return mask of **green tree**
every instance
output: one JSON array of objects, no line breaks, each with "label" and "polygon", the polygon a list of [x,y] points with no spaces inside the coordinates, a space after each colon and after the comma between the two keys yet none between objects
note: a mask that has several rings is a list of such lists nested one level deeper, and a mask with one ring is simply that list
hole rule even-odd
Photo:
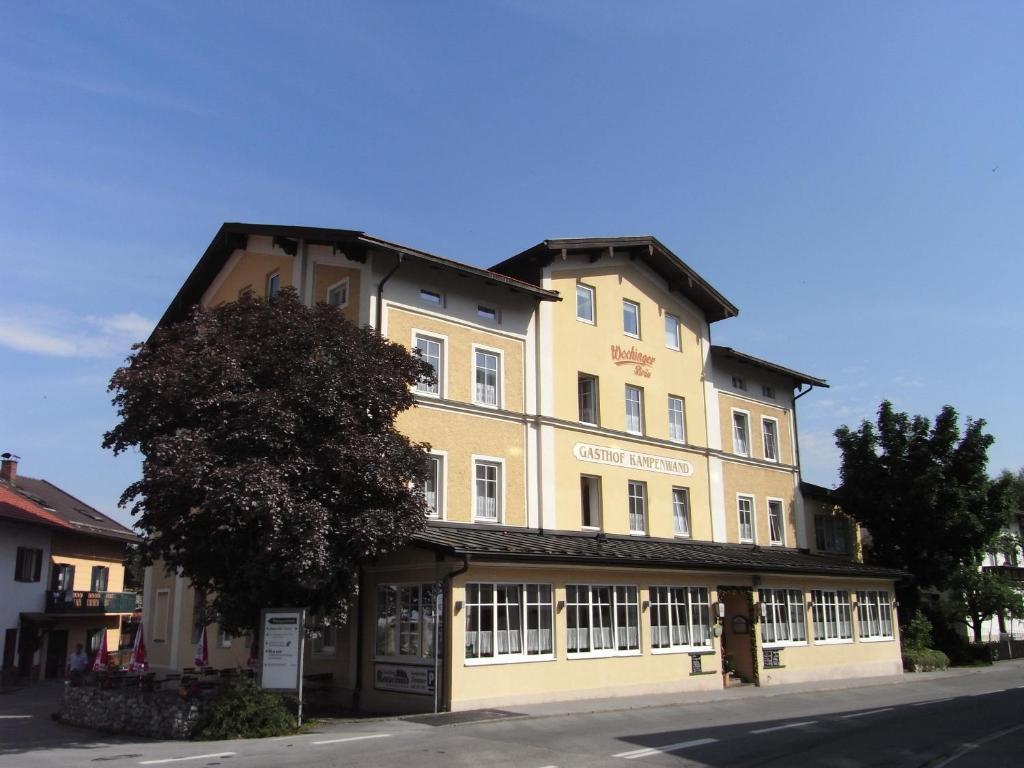
[{"label": "green tree", "polygon": [[143,456],[142,477],[121,495],[146,537],[141,549],[148,563],[160,558],[168,570],[179,569],[199,591],[210,596],[210,609],[230,631],[255,627],[262,606],[304,606],[333,623],[343,622],[357,583],[359,565],[401,547],[424,523],[425,446],[412,443],[394,428],[397,415],[413,405],[411,386],[432,375],[430,367],[405,349],[345,320],[340,311],[330,306],[305,307],[294,291],[286,290],[267,302],[247,292],[236,301],[211,310],[196,310],[183,322],[156,330],[114,374],[109,387],[121,421],[105,435],[103,445],[117,453],[137,447]]},{"label": "green tree", "polygon": [[841,508],[871,533],[870,560],[879,564],[905,570],[914,576],[914,583],[898,587],[901,618],[912,616],[919,602],[919,588],[945,589],[960,566],[976,563],[1007,519],[1007,483],[991,482],[986,473],[987,451],[994,438],[984,432],[984,420],[968,420],[961,433],[955,409],[945,405],[933,423],[925,417],[896,412],[887,400],[879,406],[876,425],[865,420],[856,431],[843,425],[834,433],[841,452],[841,487],[835,492]]},{"label": "green tree", "polygon": [[951,600],[958,614],[965,617],[964,621],[972,629],[974,642],[980,642],[982,638],[982,625],[985,620],[993,616],[1012,617],[1024,617],[1024,596],[1014,588],[1012,583],[1003,575],[993,571],[983,570],[976,566],[964,565],[951,577],[949,587],[952,596]]}]

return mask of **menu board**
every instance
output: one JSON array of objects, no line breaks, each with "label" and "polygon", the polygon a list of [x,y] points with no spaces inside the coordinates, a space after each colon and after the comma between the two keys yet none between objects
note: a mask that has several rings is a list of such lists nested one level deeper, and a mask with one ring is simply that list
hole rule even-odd
[{"label": "menu board", "polygon": [[301,684],[304,613],[304,609],[264,609],[260,642],[260,684],[263,689],[278,691],[298,692]]}]

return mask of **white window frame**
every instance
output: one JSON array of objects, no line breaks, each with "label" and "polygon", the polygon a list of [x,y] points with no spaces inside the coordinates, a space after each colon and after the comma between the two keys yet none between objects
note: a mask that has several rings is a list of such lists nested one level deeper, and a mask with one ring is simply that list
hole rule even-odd
[{"label": "white window frame", "polygon": [[[624,421],[625,431],[630,434],[637,435],[645,435],[644,389],[635,385],[625,384],[624,395],[625,417]],[[638,403],[638,415],[639,429],[635,430],[630,428],[630,399],[629,395],[632,390],[639,394]]]},{"label": "white window frame", "polygon": [[435,513],[431,514],[428,509],[426,518],[436,520],[442,520],[447,519],[447,495],[446,491],[447,485],[448,455],[446,451],[432,450],[428,454],[429,459],[437,462],[438,471],[436,481],[435,496],[436,500],[435,505]]},{"label": "white window frame", "polygon": [[[674,486],[671,490],[672,514],[674,536],[680,538],[692,538],[692,518],[690,508],[690,497],[688,487]],[[685,531],[680,531],[678,523],[680,516],[678,515],[677,494],[681,492],[683,500],[683,518],[685,521]]]},{"label": "white window frame", "polygon": [[[427,615],[423,608],[424,587],[429,587],[431,591],[430,597],[432,602],[430,613],[434,626],[438,620],[436,609],[437,585],[433,582],[412,580],[399,582],[383,581],[377,584],[375,595],[375,617],[377,624],[373,634],[373,657],[375,661],[380,661],[427,666],[431,664],[434,657],[433,653],[428,655],[424,653],[424,638],[430,637],[432,647],[434,643],[433,636],[424,626]],[[407,655],[381,653],[379,649],[381,608],[381,590],[393,586],[397,592],[394,631],[395,648],[400,651],[402,638],[401,615],[401,589],[414,587],[418,588],[419,602],[419,610],[416,617],[417,631],[420,647],[420,653]]]},{"label": "white window frame", "polygon": [[[643,536],[647,535],[649,525],[648,502],[648,494],[647,483],[643,481],[631,479],[627,481],[627,512],[630,535],[639,536]],[[641,512],[643,520],[643,529],[634,528],[633,521],[634,516],[632,511],[633,499],[639,498],[642,503],[642,508]],[[641,490],[641,495],[638,497],[632,493],[633,486],[638,486]]]},{"label": "white window frame", "polygon": [[[596,325],[596,290],[593,286],[581,282],[577,282],[576,287],[576,320],[592,325]],[[581,289],[589,293],[590,299],[590,306],[591,310],[589,319],[580,315],[580,310],[579,293]]]},{"label": "white window frame", "polygon": [[593,401],[594,421],[584,421],[581,417],[579,420],[581,424],[585,424],[593,426],[599,426],[600,422],[600,418],[599,379],[596,375],[592,375],[584,372],[578,372],[577,379],[577,413],[579,418],[581,415],[579,385],[580,381],[584,379],[591,381],[593,384]]},{"label": "white window frame", "polygon": [[[501,664],[554,661],[557,635],[557,618],[555,606],[555,589],[553,584],[537,582],[472,582],[465,584],[466,588],[471,585],[491,587],[492,597],[490,608],[493,612],[492,643],[492,656],[468,657],[463,648],[463,662],[465,666],[477,666]],[[498,618],[499,606],[497,602],[498,587],[517,587],[520,591],[520,600],[519,605],[521,650],[515,653],[509,652],[501,653],[497,650]],[[546,607],[549,612],[551,639],[551,651],[547,653],[531,653],[527,650],[529,626],[528,617],[529,609],[535,606],[539,608]],[[479,602],[469,603],[468,588],[464,589],[465,615],[463,620],[464,638],[470,634],[466,627],[473,607],[478,607],[486,604]],[[544,587],[548,589],[550,599],[548,603],[542,602],[538,593],[538,602],[531,602],[528,595],[529,587]]]},{"label": "white window frame", "polygon": [[[769,533],[769,544],[772,546],[785,546],[786,538],[786,509],[784,499],[776,497],[767,497],[766,501],[767,517]],[[777,503],[779,508],[779,531],[780,535],[778,539],[773,538],[772,521],[772,507],[773,503]]]},{"label": "white window frame", "polygon": [[[641,656],[643,651],[643,646],[640,590],[636,584],[594,584],[579,583],[566,585],[566,659],[604,658],[618,656]],[[593,628],[594,589],[610,589],[610,622],[612,648],[593,649]],[[637,639],[637,648],[621,650],[617,649],[619,632],[618,609],[619,605],[618,594],[619,589],[627,590],[627,599],[623,604],[628,608],[633,605],[635,609],[633,615],[636,619]],[[587,629],[591,651],[568,651],[568,613],[573,607],[587,605]],[[587,602],[569,603],[569,587],[587,590]],[[636,602],[629,601],[628,589],[634,590]]]},{"label": "white window frame", "polygon": [[[603,523],[603,519],[602,476],[596,475],[581,473],[580,480],[581,528],[584,530],[601,530]],[[584,522],[583,487],[584,480],[590,481],[591,520],[589,525]]]},{"label": "white window frame", "polygon": [[[681,325],[680,316],[665,311],[664,315],[665,321],[665,344],[667,348],[677,351],[681,351]],[[668,323],[670,318],[675,321],[674,343],[670,343]]]},{"label": "white window frame", "polygon": [[[731,413],[730,422],[732,434],[732,439],[733,453],[739,456],[750,457],[752,453],[750,441],[751,436],[750,425],[750,412],[744,409],[732,408]],[[740,451],[737,439],[737,416],[742,417],[744,424],[744,430],[746,445],[746,451]]]},{"label": "white window frame", "polygon": [[[853,614],[848,590],[811,590],[811,597],[812,608],[811,613],[811,629],[810,634],[815,645],[842,644],[848,644],[853,643]],[[836,634],[832,637],[828,631],[828,612],[834,609]],[[819,609],[823,619],[821,623],[825,636],[819,640],[817,630]],[[846,624],[849,629],[849,635],[843,635],[841,627],[843,623],[842,616],[844,607],[846,615]],[[834,596],[830,602],[827,596]],[[845,595],[845,601],[841,597]]]},{"label": "white window frame", "polygon": [[[699,585],[655,584],[648,587],[650,632],[650,653],[656,655],[691,652],[706,652],[713,649],[713,628],[717,619],[712,614],[710,587]],[[655,622],[656,613],[661,606],[665,606],[668,613],[668,628],[669,638],[668,645],[655,647],[656,634],[660,634],[661,621]],[[693,623],[694,607],[698,610],[704,609],[707,618],[706,635],[703,643],[693,643],[694,627],[703,625]],[[687,644],[675,643],[673,639],[673,629],[683,623],[675,620],[679,618],[680,606],[686,618]],[[676,600],[673,590],[685,590],[685,601]],[[658,593],[665,589],[665,601]],[[694,601],[694,592],[697,593],[698,600]]]},{"label": "white window frame", "polygon": [[[637,339],[641,339],[642,335],[641,314],[641,308],[639,303],[635,301],[627,299],[623,299],[623,334],[628,337]],[[635,307],[636,329],[636,333],[631,332],[626,329],[626,310],[627,306]]]},{"label": "white window frame", "polygon": [[[759,599],[765,608],[766,618],[762,623],[763,648],[776,648],[798,646],[806,646],[808,642],[808,620],[805,593],[801,589],[761,587],[759,591]],[[784,627],[787,639],[764,640],[768,625],[778,625]],[[797,633],[795,629],[798,623],[802,631],[803,639],[793,639]],[[793,622],[794,613],[802,618],[801,622]]]},{"label": "white window frame", "polygon": [[[755,512],[756,508],[754,495],[743,493],[736,493],[736,500],[737,524],[738,541],[742,544],[754,544],[756,541],[756,516]],[[740,506],[741,501],[746,501],[748,504],[748,511],[750,519],[749,525],[751,533],[750,537],[744,537],[743,532],[744,527],[743,520],[743,511]]]},{"label": "white window frame", "polygon": [[[761,416],[762,436],[762,446],[763,456],[766,461],[777,463],[781,463],[780,436],[779,419],[768,416]],[[768,431],[764,428],[769,423],[773,425],[774,429],[774,456],[769,456],[768,447]]]},{"label": "white window frame", "polygon": [[420,383],[413,385],[413,389],[416,394],[425,397],[444,399],[448,390],[447,379],[448,336],[428,330],[413,328],[411,339],[411,350],[418,350],[417,342],[420,337],[440,344],[440,357],[437,375],[437,392],[431,392],[420,388]]},{"label": "white window frame", "polygon": [[[857,590],[856,595],[857,639],[861,642],[886,642],[895,640],[895,633],[893,617],[893,600],[888,590]],[[872,631],[872,621],[874,621],[877,631]],[[888,634],[884,631],[888,627]]]},{"label": "white window frame", "polygon": [[[504,408],[504,396],[503,377],[504,367],[503,350],[493,347],[472,343],[470,374],[471,378],[470,382],[472,401],[475,405],[499,410]],[[493,356],[497,359],[497,364],[495,390],[495,403],[490,403],[478,399],[476,383],[477,367],[477,353]]]},{"label": "white window frame", "polygon": [[432,289],[424,288],[418,289],[418,300],[423,304],[434,307],[444,308],[446,305],[446,298],[444,292]]},{"label": "white window frame", "polygon": [[343,309],[347,307],[350,301],[350,293],[351,289],[350,282],[350,278],[347,277],[329,286],[326,291],[325,298],[325,303],[330,304],[331,293],[340,288],[344,287],[344,302],[333,305],[339,309]]},{"label": "white window frame", "polygon": [[[491,524],[499,525],[503,523],[505,506],[505,458],[473,454],[471,458],[472,471],[470,475],[472,510],[472,518],[474,523]],[[477,512],[478,508],[477,485],[477,465],[492,465],[497,467],[496,488],[496,518],[480,517]]]},{"label": "white window frame", "polygon": [[[679,443],[686,443],[687,436],[686,431],[685,404],[685,398],[675,395],[668,395],[668,412],[669,440]],[[679,428],[679,435],[673,436],[674,426],[673,415],[676,411],[673,408],[673,401],[678,401],[679,405],[679,420],[678,424]]]}]

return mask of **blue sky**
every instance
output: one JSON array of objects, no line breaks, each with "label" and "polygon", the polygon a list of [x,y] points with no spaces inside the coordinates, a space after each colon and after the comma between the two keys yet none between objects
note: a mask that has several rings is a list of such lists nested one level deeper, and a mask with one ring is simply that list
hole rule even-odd
[{"label": "blue sky", "polygon": [[838,475],[832,430],[873,416],[880,399],[931,417],[948,402],[965,416],[984,417],[994,437],[990,470],[1024,466],[1024,409],[1020,407],[1024,208],[1024,8],[1019,3],[563,2],[420,3],[4,3],[0,8],[5,37],[0,63],[0,449],[19,453],[25,474],[44,477],[125,521],[116,499],[138,471],[138,456],[113,457],[99,448],[102,432],[114,422],[105,384],[133,341],[145,337],[223,220],[349,227],[475,264],[489,265],[547,237],[654,233],[741,308],[740,317],[713,325],[713,340],[827,378],[834,386],[800,400],[804,478],[830,486]]}]

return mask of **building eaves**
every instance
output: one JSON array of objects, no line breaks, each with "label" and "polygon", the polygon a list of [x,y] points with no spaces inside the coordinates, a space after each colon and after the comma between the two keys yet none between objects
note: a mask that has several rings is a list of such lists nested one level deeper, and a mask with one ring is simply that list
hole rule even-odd
[{"label": "building eaves", "polygon": [[785,367],[738,351],[730,347],[711,345],[711,355],[737,361],[750,366],[760,368],[791,379],[796,386],[807,384],[819,387],[830,388],[826,380]]},{"label": "building eaves", "polygon": [[27,496],[18,489],[0,480],[0,518],[38,525],[63,529],[71,529],[70,525],[40,503]]},{"label": "building eaves", "polygon": [[584,564],[635,567],[677,568],[681,570],[719,571],[765,574],[800,574],[860,578],[901,579],[908,575],[901,571],[811,554],[805,551],[786,548],[661,539],[587,533],[539,531],[535,529],[489,527],[433,522],[413,537],[412,544],[447,554],[485,560]]},{"label": "building eaves", "polygon": [[669,290],[680,293],[702,309],[710,322],[738,316],[739,310],[699,274],[656,238],[650,235],[634,236],[547,239],[492,267],[493,270],[539,284],[542,270],[562,254],[585,254],[595,261],[607,255],[616,254],[626,258],[643,260],[649,267],[665,280]]},{"label": "building eaves", "polygon": [[19,475],[16,482],[16,490],[25,497],[42,506],[52,515],[58,518],[68,529],[84,535],[130,542],[138,541],[139,537],[129,529],[81,500],[46,480]]}]

